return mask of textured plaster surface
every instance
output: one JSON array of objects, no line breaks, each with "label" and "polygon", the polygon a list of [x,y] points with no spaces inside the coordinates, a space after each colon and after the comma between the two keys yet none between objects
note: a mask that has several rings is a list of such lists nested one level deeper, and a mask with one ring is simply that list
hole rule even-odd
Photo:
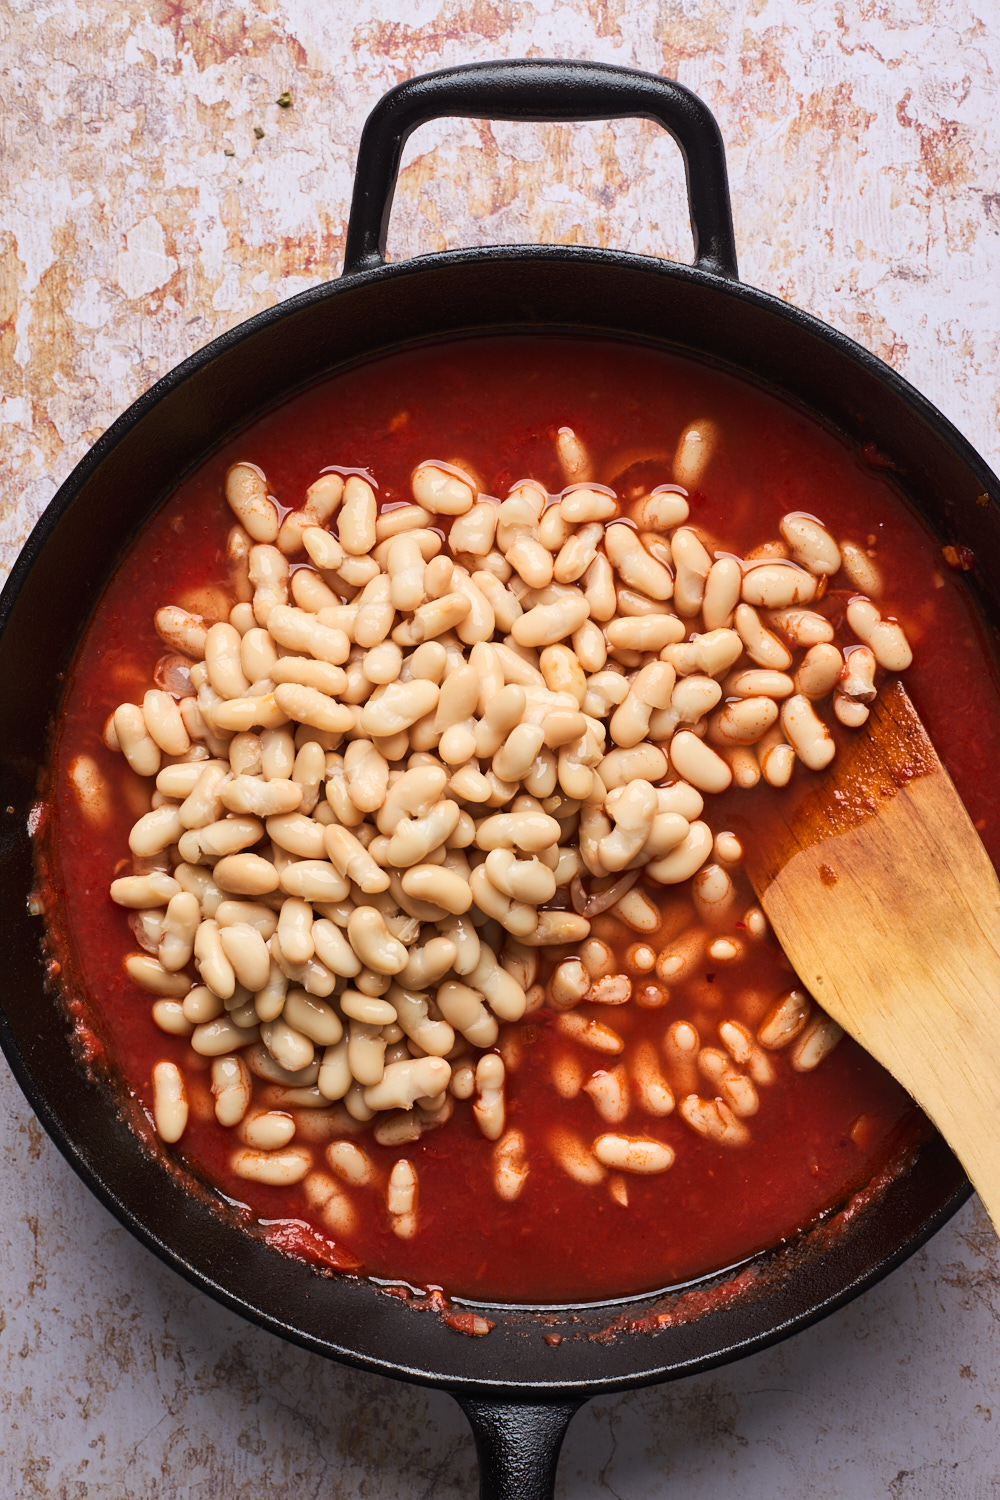
[{"label": "textured plaster surface", "polygon": [[[366,113],[388,86],[416,71],[493,56],[556,55],[622,62],[681,78],[715,109],[727,144],[743,276],[847,331],[918,385],[996,467],[1000,453],[1000,157],[999,0],[508,0],[249,0],[242,6],[167,0],[4,0],[0,10],[0,401],[0,566],[6,572],[55,488],[116,414],[179,360],[242,318],[338,271],[357,140]],[[0,1071],[0,1495],[58,1500],[273,1497],[455,1498],[475,1493],[472,1441],[451,1399],[331,1365],[243,1324],[166,1271],[95,1203],[43,1135],[5,1068]],[[558,1497],[709,1500],[736,1487],[744,1496],[977,1500],[1000,1493],[994,1413],[1000,1414],[1000,1255],[984,1215],[975,1203],[889,1280],[817,1328],[753,1359],[692,1381],[592,1403],[573,1421],[560,1467]],[[685,259],[690,252],[676,148],[650,125],[630,122],[575,127],[449,122],[424,127],[408,145],[389,241],[394,258],[457,244],[544,240],[615,245]]]}]

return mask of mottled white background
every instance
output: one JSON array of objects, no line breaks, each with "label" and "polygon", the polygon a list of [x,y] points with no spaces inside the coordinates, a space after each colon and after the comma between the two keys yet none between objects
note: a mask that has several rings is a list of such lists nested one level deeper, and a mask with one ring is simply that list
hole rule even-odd
[{"label": "mottled white background", "polygon": [[[341,258],[355,146],[365,114],[387,86],[417,71],[491,56],[554,55],[623,62],[681,78],[716,110],[727,143],[743,277],[845,329],[916,383],[996,466],[1000,444],[1000,0],[408,0],[123,0],[4,0],[0,8],[0,361],[4,426],[0,467],[0,563],[6,571],[55,488],[115,415],[174,363],[240,319],[336,272]],[[465,1423],[449,1398],[335,1367],[242,1324],[162,1268],[96,1205],[45,1139],[4,1068],[0,1093],[0,1495],[53,1500],[237,1500],[248,1496],[450,1500],[475,1493],[474,1458]],[[559,1473],[559,1499],[712,1500],[729,1491],[772,1499],[982,1500],[1000,1493],[1000,1460],[992,1413],[1000,1410],[1000,1256],[984,1215],[974,1204],[890,1280],[819,1327],[746,1362],[686,1383],[592,1403],[572,1424]],[[389,244],[394,257],[461,243],[550,240],[618,245],[686,259],[690,251],[675,147],[647,123],[547,127],[452,123],[424,127],[408,146]]]}]

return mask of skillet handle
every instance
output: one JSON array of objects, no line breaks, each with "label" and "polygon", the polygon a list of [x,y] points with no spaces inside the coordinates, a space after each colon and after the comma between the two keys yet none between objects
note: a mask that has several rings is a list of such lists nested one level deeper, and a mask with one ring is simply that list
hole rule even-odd
[{"label": "skillet handle", "polygon": [[656,120],[678,143],[685,165],[696,268],[735,281],[738,274],[724,147],[716,119],[700,98],[678,82],[641,71],[597,63],[562,60],[510,59],[455,67],[410,78],[387,92],[372,110],[362,132],[345,251],[344,276],[380,267],[384,262],[389,217],[404,143],[415,128],[437,116],[538,121],[570,121],[635,117]]},{"label": "skillet handle", "polygon": [[559,1452],[570,1420],[584,1402],[576,1400],[531,1405],[498,1400],[457,1397],[473,1429],[480,1471],[480,1500],[553,1500]]}]

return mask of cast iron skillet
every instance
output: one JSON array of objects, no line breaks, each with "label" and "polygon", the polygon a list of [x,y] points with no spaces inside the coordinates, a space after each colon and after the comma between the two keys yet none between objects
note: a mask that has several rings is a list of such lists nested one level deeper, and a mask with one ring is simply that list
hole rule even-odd
[{"label": "cast iron skillet", "polygon": [[[659,77],[596,64],[518,60],[458,68],[410,80],[391,91],[373,111],[362,136],[343,276],[251,319],[200,351],[135,402],[81,462],[34,529],[0,601],[0,702],[5,708],[0,750],[0,938],[4,987],[0,1037],[14,1074],[55,1142],[92,1190],[140,1240],[197,1286],[265,1328],[316,1352],[384,1374],[446,1388],[460,1400],[473,1426],[481,1460],[482,1495],[497,1500],[551,1495],[559,1444],[572,1413],[590,1396],[702,1371],[783,1338],[836,1308],[894,1268],[955,1212],[971,1191],[953,1157],[936,1137],[872,1209],[855,1214],[837,1237],[822,1230],[766,1259],[754,1286],[688,1322],[681,1315],[659,1330],[602,1336],[610,1324],[678,1303],[649,1298],[563,1310],[553,1325],[536,1312],[501,1309],[489,1337],[471,1338],[365,1283],[322,1275],[256,1240],[147,1153],[105,1084],[90,1078],[73,1058],[64,1010],[43,987],[42,924],[27,906],[33,880],[28,820],[64,673],[81,628],[128,541],[155,506],[206,454],[268,407],[331,370],[402,345],[482,331],[590,331],[695,352],[742,372],[805,405],[857,444],[870,443],[896,466],[900,484],[946,541],[959,537],[977,555],[988,616],[1000,621],[1000,491],[995,477],[944,417],[885,365],[838,332],[738,280],[723,148],[712,114],[689,90]],[[442,115],[537,120],[643,117],[657,120],[678,142],[686,163],[697,260],[692,268],[615,251],[570,247],[499,247],[434,254],[401,264],[383,264],[386,229],[402,144],[420,122]],[[555,1330],[564,1336],[557,1348],[542,1338]]]}]

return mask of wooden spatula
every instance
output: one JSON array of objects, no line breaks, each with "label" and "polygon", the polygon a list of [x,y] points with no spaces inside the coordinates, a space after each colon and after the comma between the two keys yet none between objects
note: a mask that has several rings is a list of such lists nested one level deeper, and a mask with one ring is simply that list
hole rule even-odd
[{"label": "wooden spatula", "polygon": [[875,699],[867,726],[852,736],[825,772],[813,777],[804,793],[774,798],[775,815],[747,843],[745,868],[790,963],[819,1004],[905,1087],[933,1121],[958,1156],[1000,1233],[1000,884],[975,829],[906,692],[896,680]]}]

